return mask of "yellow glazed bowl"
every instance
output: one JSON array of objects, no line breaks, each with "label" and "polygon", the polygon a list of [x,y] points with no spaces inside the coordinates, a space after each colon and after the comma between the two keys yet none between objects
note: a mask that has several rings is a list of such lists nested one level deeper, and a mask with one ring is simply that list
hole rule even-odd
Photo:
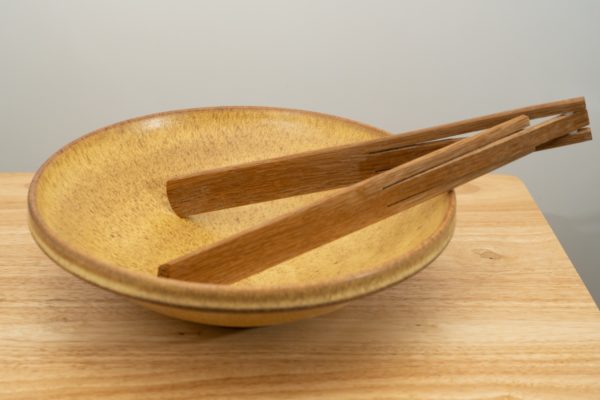
[{"label": "yellow glazed bowl", "polygon": [[29,194],[30,229],[35,240],[47,255],[64,269],[96,285],[131,298],[143,306],[176,318],[223,326],[256,326],[280,323],[314,316],[331,311],[352,300],[398,283],[426,266],[440,254],[452,236],[455,216],[455,197],[452,191],[232,285],[199,284],[156,277],[157,267],[164,262],[331,193],[318,193],[197,215],[188,219],[180,219],[171,210],[165,193],[165,182],[171,177],[196,171],[376,138],[386,135],[384,131],[345,119],[312,112],[258,107],[221,107],[168,112],[146,116],[118,123],[91,133],[71,143],[52,156],[38,171],[31,184]]}]

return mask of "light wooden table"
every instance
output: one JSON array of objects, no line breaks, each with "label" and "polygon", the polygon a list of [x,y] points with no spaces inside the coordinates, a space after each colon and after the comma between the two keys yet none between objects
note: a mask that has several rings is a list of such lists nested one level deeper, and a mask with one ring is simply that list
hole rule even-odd
[{"label": "light wooden table", "polygon": [[487,176],[458,189],[458,225],[453,241],[440,258],[418,275],[390,289],[358,301],[333,314],[292,324],[257,329],[239,330],[201,326],[162,317],[71,276],[49,261],[31,240],[26,224],[26,193],[31,174],[0,174],[0,399],[128,399],[313,398],[484,399],[600,399],[600,313],[551,230],[520,180],[507,176]]}]

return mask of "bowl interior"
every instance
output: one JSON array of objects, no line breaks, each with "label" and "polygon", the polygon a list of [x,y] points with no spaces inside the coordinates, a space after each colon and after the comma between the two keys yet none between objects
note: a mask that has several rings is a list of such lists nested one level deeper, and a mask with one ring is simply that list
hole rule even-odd
[{"label": "bowl interior", "polygon": [[[288,110],[246,107],[189,110],[153,115],[119,123],[86,136],[63,149],[46,164],[38,177],[35,202],[39,219],[43,221],[49,234],[76,251],[100,262],[154,277],[161,263],[317,199],[328,194],[323,192],[203,214],[186,219],[179,218],[170,209],[164,190],[167,178],[196,171],[376,138],[385,135],[383,131],[354,122],[321,114]],[[350,276],[366,274],[385,263],[417,248],[438,229],[448,211],[450,195],[443,195],[239,282],[234,285],[249,288],[281,287],[321,283]]]}]

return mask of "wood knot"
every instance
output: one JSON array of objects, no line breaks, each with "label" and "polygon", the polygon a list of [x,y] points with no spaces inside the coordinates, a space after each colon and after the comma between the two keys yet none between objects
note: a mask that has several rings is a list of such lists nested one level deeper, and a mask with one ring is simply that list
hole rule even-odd
[{"label": "wood knot", "polygon": [[482,248],[480,249],[474,249],[473,252],[477,254],[482,258],[484,258],[492,260],[499,259],[503,257],[502,255],[491,250]]}]

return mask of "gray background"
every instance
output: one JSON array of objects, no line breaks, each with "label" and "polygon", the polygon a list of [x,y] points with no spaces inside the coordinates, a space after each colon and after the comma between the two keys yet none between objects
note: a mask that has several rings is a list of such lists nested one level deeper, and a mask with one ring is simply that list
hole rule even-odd
[{"label": "gray background", "polygon": [[[441,123],[529,104],[585,95],[593,129],[600,116],[600,1],[293,1],[0,1],[0,171],[34,171],[48,156],[64,144],[93,129],[134,116],[171,109],[218,105],[267,105],[314,110],[344,116],[396,132]],[[600,191],[598,186],[600,139],[590,143],[533,155],[500,170],[524,179],[596,300],[600,300]]]}]

